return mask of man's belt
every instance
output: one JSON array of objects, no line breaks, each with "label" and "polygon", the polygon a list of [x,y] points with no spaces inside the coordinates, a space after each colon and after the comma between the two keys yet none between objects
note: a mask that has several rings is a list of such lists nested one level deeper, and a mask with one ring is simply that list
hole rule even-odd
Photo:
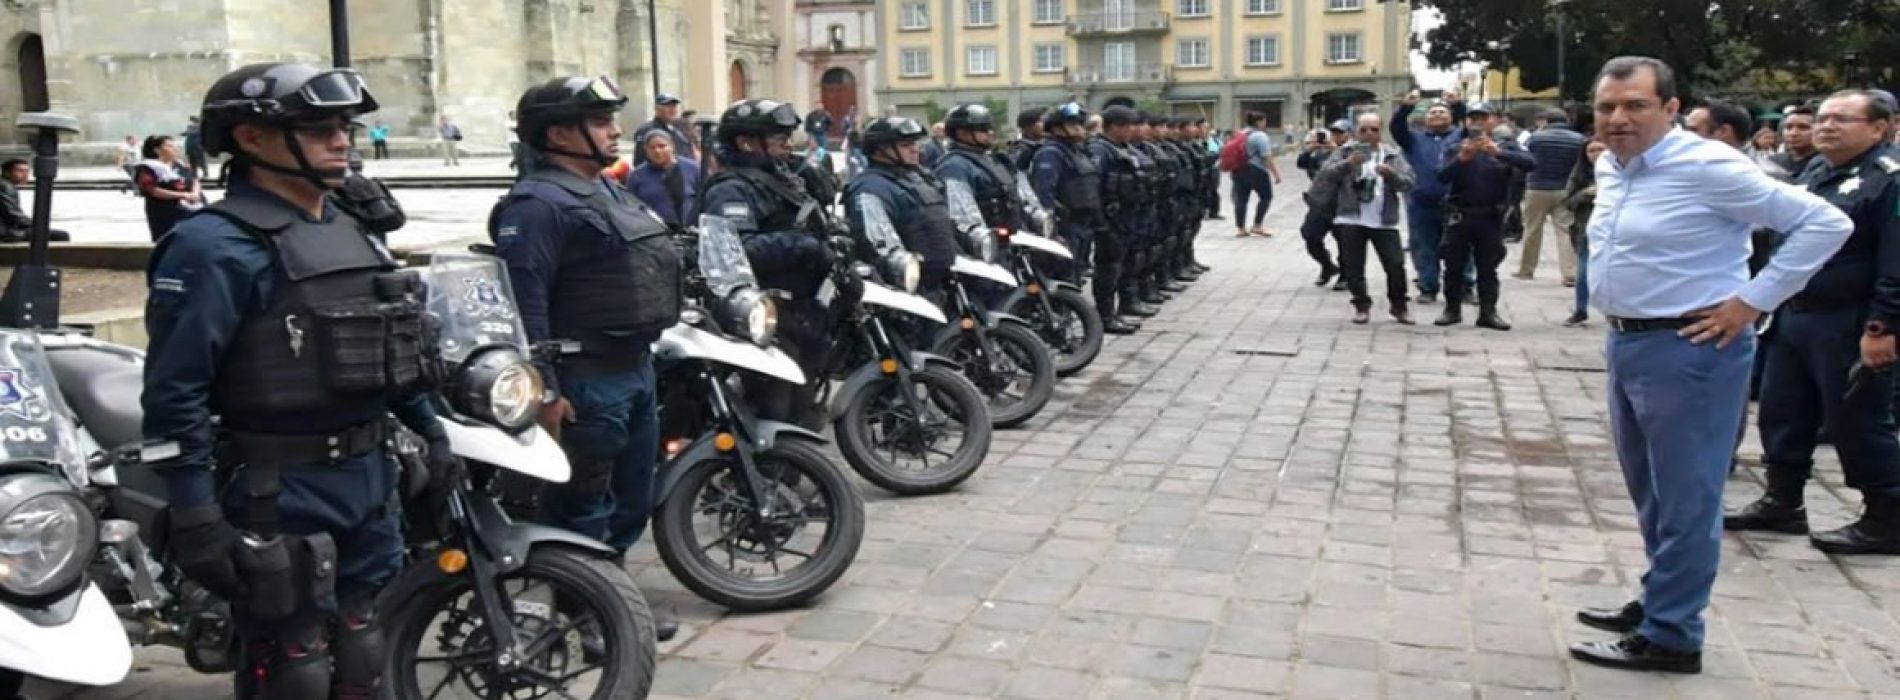
[{"label": "man's belt", "polygon": [[1798,295],[1785,302],[1781,308],[1785,310],[1800,313],[1809,313],[1839,310],[1865,306],[1865,301],[1859,302],[1835,298],[1817,297],[1802,295]]},{"label": "man's belt", "polygon": [[1615,331],[1623,333],[1632,333],[1661,330],[1680,330],[1696,323],[1698,319],[1683,317],[1659,318],[1626,318],[1611,316],[1606,318],[1608,325]]},{"label": "man's belt", "polygon": [[248,469],[272,467],[283,468],[333,464],[382,449],[388,436],[388,426],[386,420],[378,419],[335,432],[310,434],[281,434],[226,430],[224,436],[237,451],[239,461]]}]

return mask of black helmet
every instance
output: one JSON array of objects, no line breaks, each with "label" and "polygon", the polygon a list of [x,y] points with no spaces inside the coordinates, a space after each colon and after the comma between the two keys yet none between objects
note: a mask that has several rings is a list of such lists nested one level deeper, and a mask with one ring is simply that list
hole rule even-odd
[{"label": "black helmet", "polygon": [[324,69],[295,63],[268,63],[245,66],[223,76],[212,85],[206,94],[201,109],[201,130],[204,148],[209,155],[238,154],[230,132],[240,123],[282,127],[316,121],[336,115],[354,116],[375,111],[380,107],[359,74],[349,69]]},{"label": "black helmet", "polygon": [[1120,105],[1107,107],[1101,114],[1103,127],[1115,126],[1137,125],[1142,123],[1141,114],[1132,108]]},{"label": "black helmet", "polygon": [[885,117],[874,121],[864,128],[859,140],[861,149],[868,154],[888,146],[903,142],[915,141],[926,137],[927,133],[917,121],[902,117]]},{"label": "black helmet", "polygon": [[1069,102],[1050,109],[1044,114],[1043,125],[1045,129],[1050,129],[1067,124],[1081,125],[1086,123],[1089,116],[1089,112],[1076,102]]},{"label": "black helmet", "polygon": [[762,137],[776,135],[788,135],[798,127],[802,121],[791,105],[771,100],[741,100],[730,105],[721,116],[717,131],[719,141],[730,146],[736,136],[747,136]]},{"label": "black helmet", "polygon": [[590,138],[590,153],[584,154],[550,150],[546,144],[546,132],[549,127],[561,125],[580,125],[589,115],[610,114],[620,111],[629,100],[615,83],[606,76],[587,78],[575,76],[556,78],[531,88],[523,93],[516,105],[517,134],[522,142],[532,148],[580,158],[591,158],[606,165],[613,162]]},{"label": "black helmet", "polygon": [[963,104],[956,107],[951,110],[944,121],[944,126],[947,133],[953,134],[960,129],[985,130],[994,130],[995,126],[991,110],[983,104]]}]

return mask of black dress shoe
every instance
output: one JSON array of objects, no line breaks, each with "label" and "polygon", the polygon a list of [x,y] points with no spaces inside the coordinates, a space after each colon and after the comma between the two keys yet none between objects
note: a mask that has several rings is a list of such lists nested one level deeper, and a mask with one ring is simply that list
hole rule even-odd
[{"label": "black dress shoe", "polygon": [[1158,314],[1158,309],[1145,303],[1123,304],[1122,312],[1125,314],[1142,318],[1152,317]]},{"label": "black dress shoe", "polygon": [[1513,327],[1499,315],[1493,308],[1482,308],[1475,323],[1477,327],[1501,331],[1508,331]]},{"label": "black dress shoe", "polygon": [[1191,264],[1191,268],[1193,268],[1195,272],[1203,274],[1210,272],[1212,268],[1207,265],[1196,262]]},{"label": "black dress shoe", "polygon": [[1859,521],[1839,529],[1817,533],[1811,536],[1810,541],[1814,547],[1826,553],[1851,555],[1868,554],[1900,555],[1900,527],[1876,521],[1864,515]]},{"label": "black dress shoe", "polygon": [[1130,335],[1139,330],[1139,327],[1126,322],[1119,317],[1112,317],[1103,322],[1103,332],[1107,334],[1116,335]]},{"label": "black dress shoe", "polygon": [[1569,647],[1572,657],[1590,664],[1616,669],[1691,674],[1699,674],[1701,670],[1701,651],[1679,651],[1657,645],[1640,635],[1630,635],[1618,640],[1580,643]]},{"label": "black dress shoe", "polygon": [[1424,305],[1435,304],[1436,302],[1437,293],[1434,289],[1433,291],[1421,291],[1415,298],[1416,303]]},{"label": "black dress shoe", "polygon": [[1181,282],[1191,282],[1198,281],[1201,275],[1189,268],[1185,268],[1175,274],[1174,279]]},{"label": "black dress shoe", "polygon": [[654,617],[656,641],[663,643],[668,642],[676,637],[681,627],[676,616],[669,611],[654,611]]},{"label": "black dress shoe", "polygon": [[1189,288],[1174,279],[1170,279],[1158,286],[1162,292],[1177,293],[1185,291]]},{"label": "black dress shoe", "polygon": [[1316,287],[1326,287],[1339,273],[1338,268],[1325,268],[1320,272],[1315,284]]},{"label": "black dress shoe", "polygon": [[1333,282],[1331,289],[1333,291],[1345,291],[1348,289],[1346,280],[1342,276]]},{"label": "black dress shoe", "polygon": [[1563,327],[1575,328],[1584,326],[1588,320],[1588,316],[1586,312],[1582,310],[1575,311],[1562,322]]},{"label": "black dress shoe", "polygon": [[1455,303],[1451,303],[1448,301],[1440,315],[1433,323],[1437,326],[1449,326],[1458,325],[1463,323],[1461,307]]},{"label": "black dress shoe", "polygon": [[1609,632],[1627,634],[1635,631],[1646,616],[1641,601],[1633,601],[1620,608],[1586,608],[1577,612],[1578,621],[1588,626]]},{"label": "black dress shoe", "polygon": [[1773,496],[1765,496],[1744,506],[1733,514],[1725,515],[1723,522],[1724,529],[1740,531],[1768,531],[1799,535],[1807,534],[1811,531],[1804,506],[1787,504]]}]

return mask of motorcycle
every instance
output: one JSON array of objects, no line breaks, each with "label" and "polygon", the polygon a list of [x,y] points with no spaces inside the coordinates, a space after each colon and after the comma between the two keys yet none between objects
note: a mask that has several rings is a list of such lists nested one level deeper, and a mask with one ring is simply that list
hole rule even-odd
[{"label": "motorcycle", "polygon": [[[937,354],[914,350],[909,339],[910,326],[925,321],[941,325],[948,321],[939,307],[914,293],[921,279],[921,264],[905,248],[876,198],[864,198],[864,233],[871,262],[857,262],[857,244],[845,238],[833,238],[834,265],[821,295],[829,303],[841,290],[861,289],[857,303],[842,303],[833,337],[837,338],[826,374],[827,386],[839,382],[831,397],[834,429],[844,458],[861,476],[882,488],[904,496],[946,492],[974,475],[990,448],[992,422],[986,400],[954,361]],[[903,291],[881,283],[888,279],[902,285]]]},{"label": "motorcycle", "polygon": [[808,379],[789,355],[771,345],[777,320],[773,301],[761,291],[735,231],[726,219],[707,215],[687,241],[697,249],[697,275],[688,275],[688,298],[696,298],[653,346],[659,379],[667,458],[660,471],[653,523],[656,547],[669,571],[692,592],[728,608],[747,612],[784,609],[808,601],[836,582],[852,564],[866,529],[863,503],[855,488],[821,451],[826,438],[796,425],[758,418],[745,402],[741,374],[751,372],[800,385]]},{"label": "motorcycle", "polygon": [[37,335],[29,331],[0,328],[0,698],[15,698],[28,676],[72,684],[106,687],[124,680],[132,664],[132,649],[110,602],[88,571],[107,529],[99,521],[83,492],[96,476],[110,479],[109,466],[99,475],[86,456],[85,440],[76,429]]},{"label": "motorcycle", "polygon": [[996,236],[985,223],[968,183],[952,180],[945,182],[949,210],[963,240],[959,241],[966,253],[955,258],[945,284],[949,314],[957,320],[939,331],[932,343],[933,351],[961,364],[965,374],[988,399],[994,428],[1016,427],[1036,416],[1054,395],[1055,365],[1050,349],[1028,322],[1008,313],[996,312],[977,300],[978,284],[991,283],[1012,289],[1018,286],[1016,277],[1007,269],[988,261],[996,258]]},{"label": "motorcycle", "polygon": [[998,307],[1030,323],[1053,353],[1058,378],[1073,376],[1089,366],[1099,356],[1104,340],[1103,320],[1092,302],[1077,285],[1047,272],[1038,260],[1043,256],[1072,262],[1075,256],[1068,247],[1053,238],[1054,225],[1052,215],[1041,206],[1027,178],[1019,176],[1016,181],[1019,197],[1024,204],[1023,214],[1035,231],[998,229],[995,234],[1007,245],[1007,265],[1020,284]]}]

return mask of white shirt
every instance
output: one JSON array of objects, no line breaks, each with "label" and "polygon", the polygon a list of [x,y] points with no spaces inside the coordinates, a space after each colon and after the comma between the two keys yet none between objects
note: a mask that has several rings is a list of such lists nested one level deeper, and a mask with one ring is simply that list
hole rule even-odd
[{"label": "white shirt", "polygon": [[[1833,205],[1799,188],[1774,181],[1740,151],[1676,128],[1626,165],[1612,153],[1604,153],[1595,164],[1598,196],[1588,227],[1590,250],[1588,283],[1591,304],[1606,315],[1627,318],[1673,318],[1738,296],[1754,309],[1771,310],[1802,289],[1812,276],[1852,234],[1853,223]],[[1789,233],[1765,269],[1751,281],[1747,273],[1751,232],[1756,226]]]},{"label": "white shirt", "polygon": [[[1363,182],[1369,178],[1375,183],[1371,201],[1361,201],[1357,217],[1345,216],[1336,217],[1334,224],[1358,226],[1375,229],[1394,229],[1395,227],[1384,222],[1383,213],[1385,202],[1386,185],[1383,177],[1379,176],[1376,170],[1380,158],[1369,158],[1361,167],[1355,180]],[[1377,155],[1382,156],[1387,155],[1382,148]],[[1349,181],[1341,186],[1351,187],[1353,182]]]}]

